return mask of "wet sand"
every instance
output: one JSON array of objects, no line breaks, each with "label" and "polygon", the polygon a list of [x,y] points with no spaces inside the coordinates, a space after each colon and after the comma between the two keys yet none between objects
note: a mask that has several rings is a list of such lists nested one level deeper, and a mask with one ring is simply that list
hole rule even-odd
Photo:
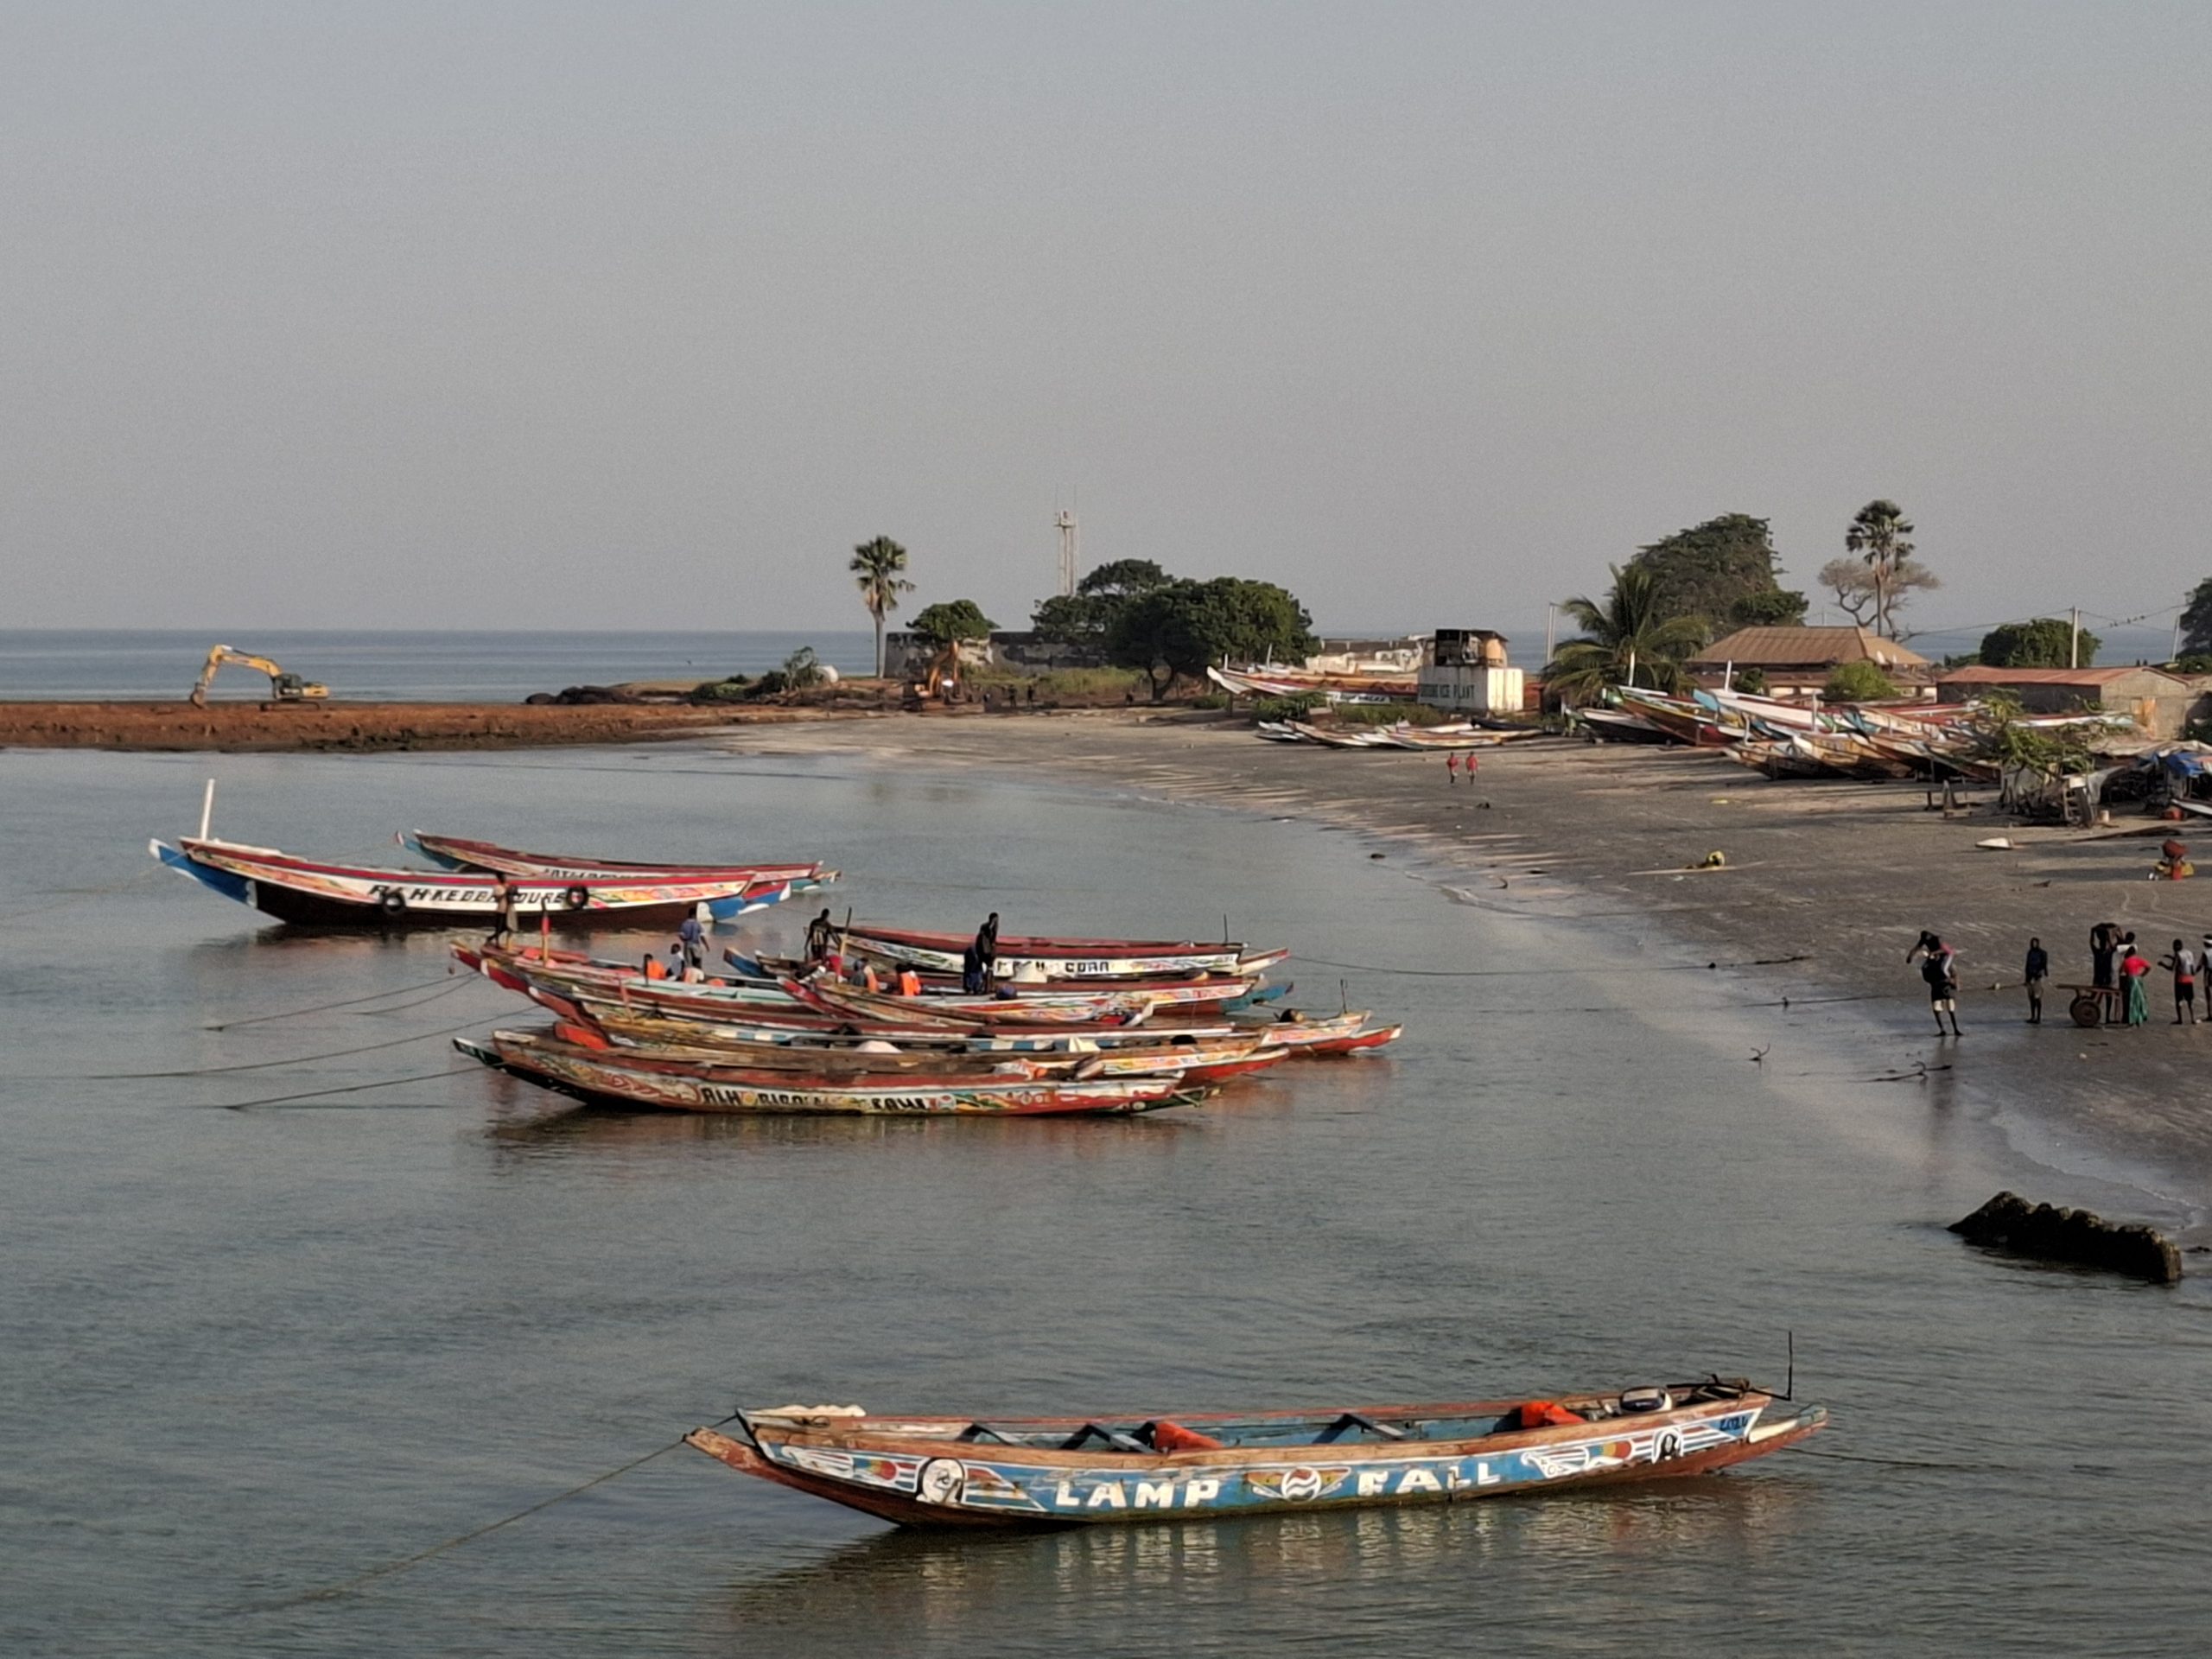
[{"label": "wet sand", "polygon": [[[1918,785],[1772,781],[1716,753],[1542,740],[1485,752],[1474,781],[1452,783],[1440,754],[1265,744],[1240,722],[1109,712],[1068,716],[880,721],[842,727],[792,726],[743,734],[733,746],[761,752],[865,748],[902,763],[1052,771],[1179,801],[1322,823],[1357,834],[1372,851],[1427,865],[1463,901],[1534,916],[1655,928],[1772,987],[1777,1028],[1790,1006],[1855,1005],[1876,1065],[1944,1067],[2029,1118],[2037,1141],[2064,1160],[2144,1170],[2192,1216],[2191,1239],[2208,1236],[2200,1217],[2212,1199],[2212,1106],[2202,1082],[2212,1030],[2172,1027],[2169,977],[2153,972],[2149,1027],[2080,1030],[2068,1018],[2066,985],[2088,981],[2088,930],[2103,919],[2137,930],[2154,961],[2177,936],[2196,941],[2212,925],[2212,888],[2145,880],[2163,826],[2130,817],[2105,832],[2020,827],[1980,791],[1968,811],[1947,818]],[[1936,1042],[1924,987],[1904,956],[1924,926],[1959,950],[1962,1040]],[[2030,936],[2040,936],[2055,965],[2042,1028],[2027,1027],[2020,969]],[[1688,871],[1714,850],[1726,855],[1725,869]],[[2002,834],[2016,850],[1986,852],[1975,842]]]},{"label": "wet sand", "polygon": [[500,748],[593,744],[692,736],[726,726],[847,717],[811,709],[714,708],[660,703],[563,705],[467,703],[215,701],[200,709],[182,699],[171,702],[0,702],[0,747],[224,752],[321,752]]}]

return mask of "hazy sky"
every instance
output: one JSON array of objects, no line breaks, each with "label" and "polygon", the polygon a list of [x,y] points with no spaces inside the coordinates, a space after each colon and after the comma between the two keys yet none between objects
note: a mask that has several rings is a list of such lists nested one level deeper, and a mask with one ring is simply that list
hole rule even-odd
[{"label": "hazy sky", "polygon": [[0,0],[0,626],[865,626],[842,565],[853,543],[886,532],[910,547],[920,601],[966,595],[1015,626],[1055,579],[1055,501],[1078,491],[1086,556],[1281,580],[1332,627],[1535,626],[1548,599],[1604,587],[1606,563],[1678,527],[1732,509],[1770,517],[1794,584],[1805,586],[1869,497],[1899,499],[1948,588],[1921,606],[1925,623],[1986,623],[2077,603],[2107,616],[2172,606],[2212,562],[2212,4],[25,4]]}]

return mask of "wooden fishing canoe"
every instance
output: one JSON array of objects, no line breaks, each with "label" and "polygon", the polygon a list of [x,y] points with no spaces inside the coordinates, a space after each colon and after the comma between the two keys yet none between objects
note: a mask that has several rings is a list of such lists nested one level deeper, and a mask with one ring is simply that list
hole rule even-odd
[{"label": "wooden fishing canoe", "polygon": [[[154,840],[149,849],[160,861],[223,895],[290,923],[376,927],[487,925],[501,914],[498,879],[480,874],[432,872],[318,862],[266,849],[213,839],[181,838],[174,845]],[[512,905],[518,916],[566,929],[671,923],[700,912],[725,920],[779,901],[789,893],[788,883],[746,880],[669,880],[609,877],[509,880]]]},{"label": "wooden fishing canoe", "polygon": [[686,1441],[730,1467],[907,1526],[1004,1528],[1200,1520],[1292,1511],[1443,1502],[1707,1474],[1801,1442],[1824,1426],[1827,1413],[1816,1404],[1782,1411],[1778,1399],[1739,1378],[1541,1401],[1357,1407],[1313,1411],[1009,1419],[872,1416],[851,1408],[790,1408],[738,1414],[738,1435],[701,1428]]},{"label": "wooden fishing canoe", "polygon": [[[1249,952],[1238,943],[1205,944],[1185,941],[1068,938],[1001,935],[997,941],[995,972],[1003,978],[1033,971],[1047,980],[1167,977],[1197,973],[1253,974],[1283,959],[1288,951]],[[854,923],[839,929],[836,936],[846,950],[939,973],[958,973],[973,936]]]},{"label": "wooden fishing canoe", "polygon": [[709,866],[669,861],[643,862],[574,855],[535,853],[503,847],[496,843],[415,830],[397,835],[400,843],[449,868],[554,880],[599,877],[638,879],[640,875],[673,879],[752,880],[789,883],[795,893],[810,891],[836,879],[838,874],[816,861]]},{"label": "wooden fishing canoe", "polygon": [[632,1057],[572,1044],[543,1033],[499,1031],[482,1041],[455,1038],[455,1050],[488,1066],[587,1101],[660,1109],[722,1114],[851,1114],[916,1116],[1031,1116],[1136,1113],[1196,1102],[1211,1090],[1181,1077],[1085,1080],[1012,1078],[988,1081],[921,1077],[853,1080]]}]

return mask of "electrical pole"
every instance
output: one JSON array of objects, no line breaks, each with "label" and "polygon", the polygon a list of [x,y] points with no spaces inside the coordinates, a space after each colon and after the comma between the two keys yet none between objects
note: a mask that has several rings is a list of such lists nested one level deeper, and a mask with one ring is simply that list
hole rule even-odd
[{"label": "electrical pole", "polygon": [[2069,639],[2069,669],[2077,669],[2081,666],[2078,660],[2080,629],[2080,609],[2077,606],[2072,608]]},{"label": "electrical pole", "polygon": [[1547,605],[1546,641],[1543,661],[1548,667],[1554,658],[1555,646],[1554,643],[1556,605],[1548,601]]}]

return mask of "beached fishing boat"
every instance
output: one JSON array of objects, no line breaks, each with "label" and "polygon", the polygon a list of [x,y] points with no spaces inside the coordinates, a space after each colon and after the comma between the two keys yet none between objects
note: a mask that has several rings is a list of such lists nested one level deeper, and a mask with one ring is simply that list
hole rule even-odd
[{"label": "beached fishing boat", "polygon": [[[1054,938],[1001,935],[997,941],[996,974],[1014,979],[1030,973],[1048,980],[1164,977],[1204,973],[1253,975],[1286,958],[1287,950],[1249,952],[1239,943]],[[836,934],[843,950],[938,973],[958,974],[972,935],[887,927],[874,924],[847,923]]]},{"label": "beached fishing boat", "polygon": [[448,836],[418,830],[404,832],[396,837],[401,844],[450,869],[495,873],[545,880],[572,880],[588,878],[715,880],[787,883],[794,893],[811,891],[837,879],[838,873],[814,861],[712,866],[612,860],[582,855],[526,852],[482,841]]},{"label": "beached fishing boat", "polygon": [[[155,839],[149,850],[164,864],[228,898],[288,922],[340,926],[487,925],[500,915],[502,899],[497,877],[453,872],[429,872],[320,862],[262,848],[219,840],[184,837],[173,845]],[[580,877],[508,880],[512,906],[518,916],[565,928],[671,923],[694,914],[725,920],[779,901],[791,891],[781,880]]]},{"label": "beached fishing boat", "polygon": [[1433,1503],[1707,1474],[1803,1441],[1826,1424],[1826,1410],[1814,1404],[1780,1413],[1777,1397],[1741,1379],[1700,1382],[1548,1400],[1361,1407],[1313,1411],[1051,1418],[877,1417],[852,1408],[787,1408],[737,1414],[738,1435],[703,1427],[685,1440],[728,1466],[908,1526],[1001,1528],[1179,1521],[1374,1505]]},{"label": "beached fishing boat", "polygon": [[456,1051],[489,1067],[592,1103],[712,1114],[828,1114],[1020,1116],[1137,1113],[1196,1102],[1212,1091],[1211,1085],[1193,1083],[1182,1074],[1137,1078],[946,1077],[929,1075],[849,1078],[657,1058],[585,1046],[545,1033],[496,1031],[486,1039],[454,1039]]}]

